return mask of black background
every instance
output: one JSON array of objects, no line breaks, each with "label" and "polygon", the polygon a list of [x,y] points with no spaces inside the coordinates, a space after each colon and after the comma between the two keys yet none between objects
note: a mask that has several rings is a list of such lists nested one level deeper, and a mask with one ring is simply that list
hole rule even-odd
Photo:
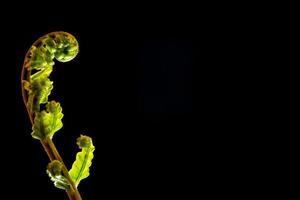
[{"label": "black background", "polygon": [[[24,55],[33,42],[41,36],[52,31],[68,31],[77,38],[80,46],[80,52],[75,59],[67,63],[56,63],[51,78],[54,82],[54,88],[49,99],[59,101],[63,108],[64,116],[63,120],[64,126],[54,137],[54,141],[67,166],[71,166],[77,151],[76,138],[83,133],[92,137],[96,148],[90,177],[82,181],[79,187],[83,199],[102,199],[129,198],[133,199],[162,198],[187,198],[193,188],[195,174],[191,172],[199,158],[193,156],[199,145],[195,145],[197,136],[207,138],[196,130],[192,90],[193,68],[199,55],[198,48],[200,43],[202,22],[196,16],[197,12],[189,8],[143,9],[135,11],[123,9],[107,11],[103,8],[86,10],[86,13],[75,11],[86,9],[80,6],[67,11],[19,12],[8,15],[3,44],[5,60],[2,73],[3,100],[4,126],[9,128],[3,130],[5,155],[2,166],[5,171],[6,191],[17,186],[18,192],[9,192],[11,199],[17,199],[21,192],[24,199],[66,199],[66,193],[55,188],[45,173],[48,160],[38,141],[30,137],[31,127],[21,98],[20,75]],[[201,91],[207,93],[207,88]],[[201,140],[204,146],[206,140]],[[205,125],[204,120],[200,124]]]}]

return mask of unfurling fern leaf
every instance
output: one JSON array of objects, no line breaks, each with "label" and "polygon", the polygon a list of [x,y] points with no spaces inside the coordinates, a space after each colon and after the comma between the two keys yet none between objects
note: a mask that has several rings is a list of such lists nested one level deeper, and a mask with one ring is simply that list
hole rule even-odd
[{"label": "unfurling fern leaf", "polygon": [[57,160],[55,160],[48,164],[47,169],[47,173],[51,179],[54,183],[54,184],[57,188],[66,190],[70,188],[70,184],[62,173],[63,164],[59,161]]},{"label": "unfurling fern leaf", "polygon": [[75,162],[74,162],[70,171],[69,170],[69,174],[71,178],[74,182],[76,186],[78,186],[81,180],[89,176],[89,167],[91,166],[93,157],[94,157],[93,152],[95,149],[95,147],[93,145],[92,140],[90,137],[83,135],[82,135],[77,139],[77,143],[80,149],[82,149],[82,151],[78,153],[77,153]]},{"label": "unfurling fern leaf", "polygon": [[50,78],[51,72],[53,71],[55,59],[60,62],[67,62],[75,58],[79,51],[79,46],[75,37],[67,32],[58,31],[49,33],[36,40],[27,52],[23,64],[21,75],[22,96],[32,127],[32,137],[39,140],[48,156],[51,161],[48,165],[47,172],[56,187],[66,190],[70,200],[82,200],[81,196],[77,188],[80,181],[89,176],[89,169],[93,156],[93,152],[95,148],[92,143],[92,139],[87,136],[83,136],[79,137],[77,143],[82,150],[77,156],[69,175],[69,173],[52,139],[55,133],[63,127],[62,119],[63,117],[62,109],[59,102],[49,100],[50,95],[54,85]]}]

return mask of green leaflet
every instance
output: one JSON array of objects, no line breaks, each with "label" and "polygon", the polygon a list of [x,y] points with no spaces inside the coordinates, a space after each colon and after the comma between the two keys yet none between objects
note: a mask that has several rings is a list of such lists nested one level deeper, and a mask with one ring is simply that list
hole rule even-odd
[{"label": "green leaflet", "polygon": [[70,185],[66,178],[62,175],[62,171],[63,165],[60,161],[56,160],[55,160],[48,164],[47,169],[47,173],[52,181],[54,182],[54,184],[57,188],[66,190],[70,188]]},{"label": "green leaflet", "polygon": [[39,71],[32,75],[31,74],[30,82],[23,80],[24,87],[28,92],[28,98],[27,105],[30,110],[36,112],[40,111],[40,104],[44,104],[48,102],[48,97],[51,93],[51,91],[53,88],[53,83],[48,77],[54,68],[52,66],[48,66],[43,69]]},{"label": "green leaflet", "polygon": [[91,138],[87,136],[82,135],[77,139],[77,143],[80,149],[82,149],[82,151],[78,153],[77,153],[75,162],[74,162],[70,171],[69,170],[69,174],[71,178],[74,182],[76,186],[78,186],[81,180],[88,177],[89,175],[89,167],[91,166],[93,157],[94,157],[93,152],[95,149],[95,147],[93,145],[92,140]]},{"label": "green leaflet", "polygon": [[62,128],[63,125],[61,120],[63,116],[62,109],[59,103],[54,101],[52,101],[47,103],[46,108],[46,112],[45,110],[36,113],[34,121],[32,136],[33,138],[41,140],[45,139],[47,137],[52,138],[55,132]]},{"label": "green leaflet", "polygon": [[31,54],[32,56],[30,60],[30,65],[31,69],[41,70],[48,66],[53,66],[54,64],[53,60],[54,56],[54,54],[48,50],[48,49],[45,44],[45,48],[44,46],[33,46],[31,49]]},{"label": "green leaflet", "polygon": [[53,66],[49,65],[48,64],[45,68],[31,75],[31,78],[30,76],[31,81],[35,81],[36,79],[47,78],[48,78],[50,74],[53,70]]},{"label": "green leaflet", "polygon": [[31,105],[32,111],[37,112],[40,110],[40,104],[43,104],[48,102],[48,97],[51,93],[51,91],[53,88],[53,82],[48,78],[43,76],[40,78],[34,79],[31,84],[31,91],[29,92],[28,103],[30,107]]}]

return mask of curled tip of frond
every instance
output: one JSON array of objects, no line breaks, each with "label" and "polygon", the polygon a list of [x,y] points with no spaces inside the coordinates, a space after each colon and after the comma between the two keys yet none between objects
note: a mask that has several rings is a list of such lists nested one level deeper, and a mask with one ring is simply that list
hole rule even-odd
[{"label": "curled tip of frond", "polygon": [[92,142],[92,141],[91,137],[84,135],[80,135],[79,139],[78,137],[77,140],[77,146],[78,144],[79,148],[83,148],[86,147],[84,148],[91,146]]}]

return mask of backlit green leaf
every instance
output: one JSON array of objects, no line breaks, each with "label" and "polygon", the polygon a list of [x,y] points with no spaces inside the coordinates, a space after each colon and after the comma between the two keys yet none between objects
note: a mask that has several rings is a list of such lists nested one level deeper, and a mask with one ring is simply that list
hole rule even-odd
[{"label": "backlit green leaf", "polygon": [[45,110],[36,113],[34,121],[32,136],[37,139],[42,140],[46,138],[47,137],[52,138],[55,132],[62,128],[63,124],[62,123],[62,118],[63,116],[62,109],[59,103],[54,101],[52,101],[47,103],[46,108],[46,112]]},{"label": "backlit green leaf", "polygon": [[74,182],[77,187],[81,180],[89,176],[89,167],[91,166],[93,157],[94,157],[93,152],[95,149],[95,147],[93,145],[92,140],[91,138],[87,136],[82,135],[77,139],[77,143],[80,149],[82,149],[82,151],[78,153],[77,153],[75,162],[74,162],[70,171],[69,172],[71,178]]},{"label": "backlit green leaf", "polygon": [[30,110],[31,111],[36,112],[40,111],[40,104],[44,104],[48,102],[48,97],[51,93],[51,91],[53,88],[53,83],[48,77],[52,71],[53,67],[49,66],[31,75],[30,82],[28,81],[23,80],[24,87],[28,92],[28,97],[27,106]]}]

